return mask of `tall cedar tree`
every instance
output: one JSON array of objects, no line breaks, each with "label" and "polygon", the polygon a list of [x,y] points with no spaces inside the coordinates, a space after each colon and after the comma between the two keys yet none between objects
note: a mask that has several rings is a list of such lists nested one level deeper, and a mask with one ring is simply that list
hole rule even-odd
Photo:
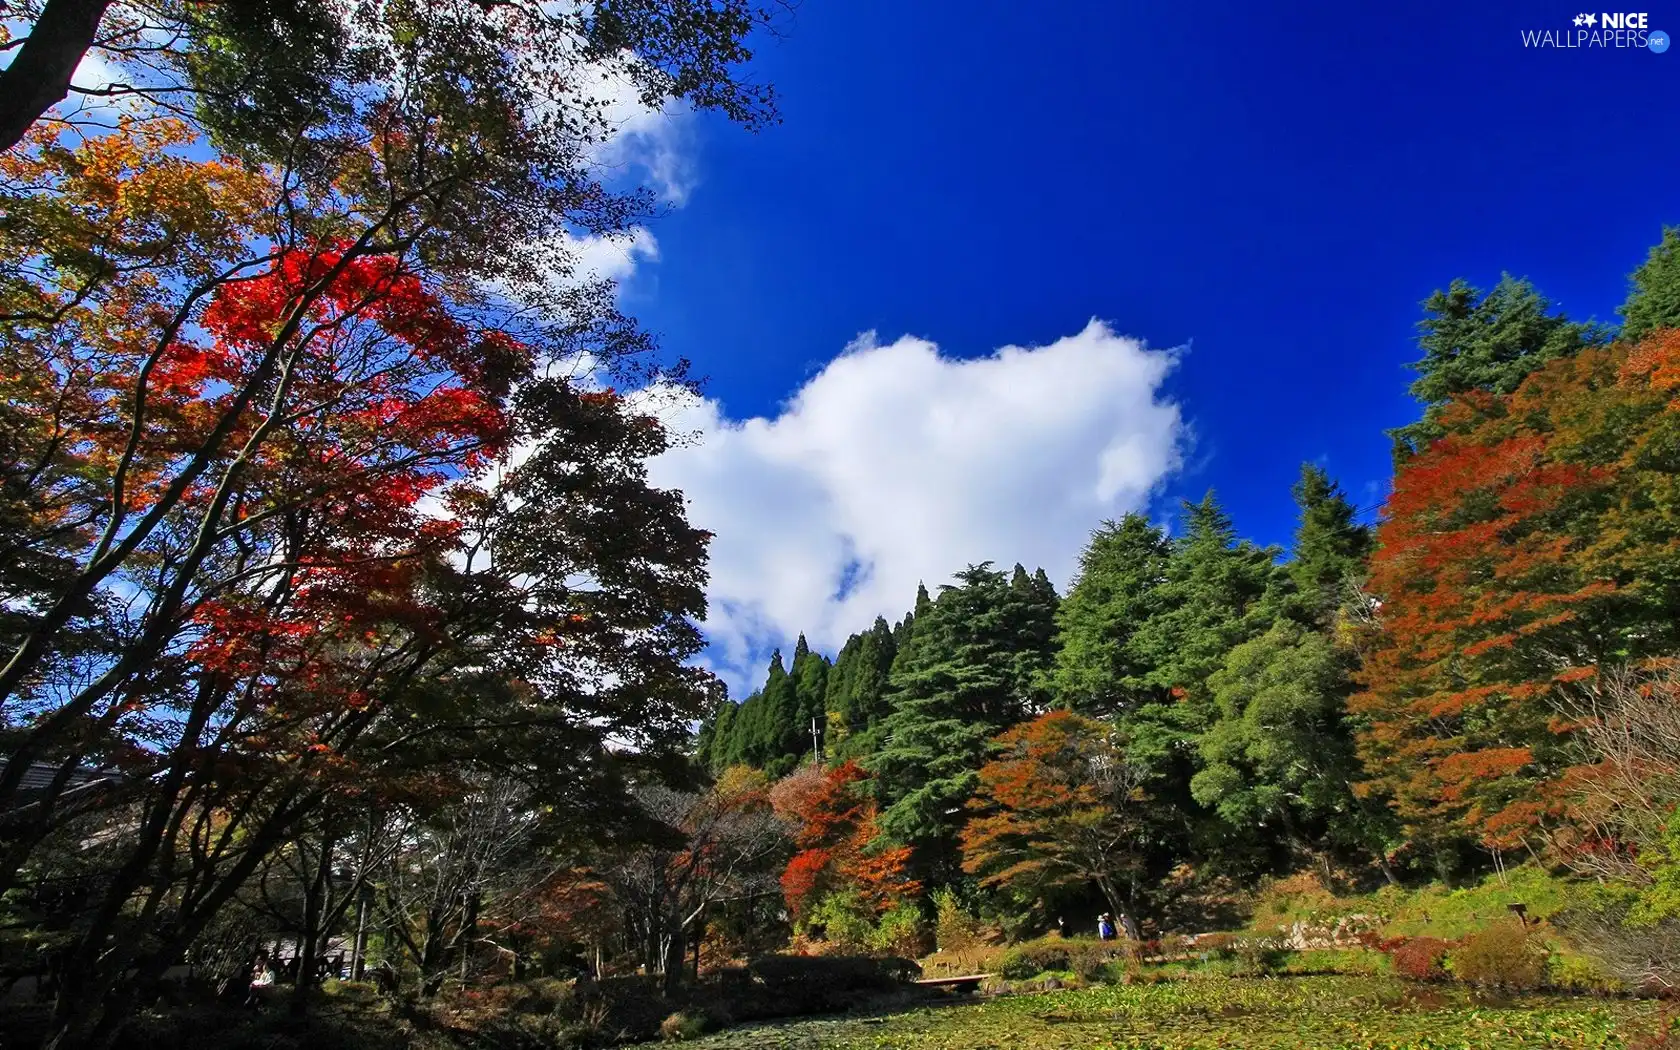
[{"label": "tall cedar tree", "polygon": [[919,601],[913,634],[896,661],[891,676],[891,712],[879,725],[879,747],[862,761],[878,780],[877,790],[888,805],[881,817],[882,832],[892,842],[917,846],[919,864],[949,873],[955,866],[956,835],[990,736],[1029,715],[1050,662],[1055,595],[1031,586],[1015,588],[987,563],[967,568],[932,601]]},{"label": "tall cedar tree", "polygon": [[1151,597],[1149,616],[1135,627],[1130,647],[1147,670],[1143,681],[1150,687],[1151,701],[1123,721],[1136,727],[1133,740],[1134,758],[1166,764],[1192,761],[1196,738],[1216,717],[1206,682],[1232,647],[1265,631],[1276,607],[1268,601],[1288,579],[1274,563],[1281,552],[1238,539],[1232,524],[1211,491],[1198,503],[1183,503],[1186,530],[1174,543],[1165,578]]},{"label": "tall cedar tree", "polygon": [[[1321,468],[1307,463],[1294,489],[1300,516],[1287,573],[1295,585],[1279,617],[1265,634],[1233,647],[1207,682],[1218,714],[1198,742],[1203,767],[1191,780],[1192,795],[1235,829],[1276,825],[1283,833],[1272,841],[1296,857],[1315,854],[1328,866],[1331,850],[1365,849],[1382,862],[1391,833],[1381,808],[1355,797],[1352,786],[1361,773],[1345,708],[1358,658],[1350,646],[1338,643],[1331,631],[1347,580],[1362,577],[1371,541],[1369,530],[1355,521],[1356,510]],[[1293,858],[1282,854],[1275,859],[1288,865]]]},{"label": "tall cedar tree", "polygon": [[1527,281],[1506,275],[1487,294],[1458,278],[1445,290],[1438,290],[1422,304],[1427,315],[1419,324],[1419,346],[1425,355],[1410,366],[1420,374],[1409,390],[1426,407],[1423,419],[1389,432],[1394,441],[1396,462],[1421,451],[1445,432],[1438,417],[1452,398],[1475,390],[1501,395],[1511,393],[1531,371],[1549,361],[1603,343],[1609,333],[1597,325],[1569,321],[1562,313],[1553,313],[1551,302]]},{"label": "tall cedar tree", "polygon": [[893,630],[883,617],[878,617],[870,630],[851,636],[844,645],[829,675],[825,703],[827,718],[829,751],[839,758],[852,755],[857,742],[864,739],[887,712],[886,694],[890,672],[896,653]]},{"label": "tall cedar tree", "polygon": [[1372,531],[1357,521],[1357,509],[1322,468],[1311,463],[1303,465],[1301,476],[1292,490],[1299,512],[1299,523],[1294,537],[1287,572],[1294,585],[1294,605],[1309,625],[1327,625],[1350,594],[1350,584],[1362,584],[1372,545]]},{"label": "tall cedar tree", "polygon": [[1140,514],[1129,513],[1119,522],[1106,521],[1093,534],[1080,559],[1077,576],[1057,615],[1058,632],[1052,686],[1057,703],[1088,715],[1113,716],[1138,708],[1151,694],[1147,678],[1152,667],[1132,644],[1136,627],[1156,610],[1158,589],[1165,581],[1173,547],[1167,536]]},{"label": "tall cedar tree", "polygon": [[1410,834],[1424,843],[1462,835],[1499,849],[1518,844],[1533,825],[1555,812],[1546,790],[1571,759],[1558,738],[1551,699],[1558,682],[1589,676],[1600,665],[1673,653],[1680,640],[1680,526],[1680,401],[1680,334],[1669,328],[1632,347],[1620,345],[1551,361],[1507,396],[1464,394],[1439,418],[1446,436],[1399,469],[1373,561],[1371,589],[1382,600],[1379,644],[1366,658],[1353,708],[1371,721],[1359,743],[1375,787],[1391,793]]},{"label": "tall cedar tree", "polygon": [[1623,319],[1622,338],[1630,343],[1641,340],[1659,329],[1680,327],[1680,227],[1670,227],[1665,229],[1660,243],[1652,248],[1647,259],[1631,276],[1632,290],[1619,311]]}]

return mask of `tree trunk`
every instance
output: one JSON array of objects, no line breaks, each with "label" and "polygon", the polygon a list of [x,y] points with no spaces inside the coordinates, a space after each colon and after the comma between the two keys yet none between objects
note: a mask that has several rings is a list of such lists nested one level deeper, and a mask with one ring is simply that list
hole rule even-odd
[{"label": "tree trunk", "polygon": [[663,990],[666,997],[674,996],[680,989],[685,972],[686,948],[684,923],[678,920],[672,922],[663,963]]},{"label": "tree trunk", "polygon": [[31,126],[51,107],[68,96],[72,75],[97,35],[98,25],[112,0],[49,0],[10,64],[0,72],[0,150],[9,150],[23,138]]}]

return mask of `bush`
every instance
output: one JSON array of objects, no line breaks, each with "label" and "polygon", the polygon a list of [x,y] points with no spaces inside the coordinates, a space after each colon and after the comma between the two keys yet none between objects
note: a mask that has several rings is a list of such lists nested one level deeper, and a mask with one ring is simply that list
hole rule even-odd
[{"label": "bush", "polygon": [[933,899],[936,908],[935,933],[938,951],[959,954],[970,952],[981,945],[980,927],[977,920],[968,912],[951,888],[945,887],[934,892]]},{"label": "bush", "polygon": [[821,927],[823,939],[841,951],[854,954],[862,952],[868,948],[876,932],[867,909],[855,893],[833,893],[823,898],[812,910],[805,923],[806,929]]},{"label": "bush", "polygon": [[1458,948],[1451,952],[1448,959],[1452,974],[1458,980],[1471,985],[1509,990],[1532,990],[1543,985],[1546,971],[1547,953],[1531,939],[1525,928],[1516,923],[1502,922],[1471,935]]},{"label": "bush", "polygon": [[926,925],[920,908],[911,901],[902,901],[882,915],[869,940],[869,948],[892,956],[912,958],[925,954],[930,946]]},{"label": "bush", "polygon": [[919,969],[914,962],[905,959],[831,955],[825,956],[770,955],[753,960],[749,967],[753,982],[761,987],[765,1003],[744,1003],[738,1012],[744,1020],[751,1016],[762,1017],[838,1012],[865,1004],[874,998],[900,990]]},{"label": "bush", "polygon": [[1229,950],[1246,971],[1252,974],[1269,974],[1284,969],[1292,953],[1274,939],[1263,937],[1243,937],[1235,940]]},{"label": "bush", "polygon": [[662,1039],[667,1042],[682,1041],[697,1038],[704,1034],[707,1026],[706,1019],[703,1015],[687,1012],[678,1012],[670,1014],[661,1024],[659,1031]]},{"label": "bush", "polygon": [[1392,961],[1395,973],[1413,980],[1438,980],[1446,976],[1444,965],[1449,953],[1454,947],[1452,942],[1433,937],[1415,937],[1389,942],[1384,946]]},{"label": "bush", "polygon": [[1070,971],[1069,941],[1038,940],[1024,943],[1010,948],[1004,955],[998,966],[998,971],[1003,977],[1013,980],[1024,980],[1048,971]]},{"label": "bush", "polygon": [[1603,963],[1590,957],[1571,953],[1559,953],[1550,957],[1547,967],[1547,982],[1560,990],[1578,994],[1605,995],[1618,995],[1626,992],[1626,985],[1609,971]]}]

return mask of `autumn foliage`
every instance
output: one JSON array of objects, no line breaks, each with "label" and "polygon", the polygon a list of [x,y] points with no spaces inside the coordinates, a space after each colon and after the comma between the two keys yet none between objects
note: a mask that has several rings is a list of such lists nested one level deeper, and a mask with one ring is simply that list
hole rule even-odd
[{"label": "autumn foliage", "polygon": [[1145,826],[1141,808],[1146,799],[1138,772],[1127,761],[1114,729],[1102,722],[1059,709],[1012,728],[995,738],[998,755],[979,770],[979,785],[970,807],[974,814],[962,832],[963,869],[983,877],[983,884],[1012,888],[1035,897],[1050,887],[1096,884],[1119,917],[1132,911],[1131,882],[1143,860],[1138,836]]},{"label": "autumn foliage", "polygon": [[784,898],[797,921],[827,893],[844,890],[856,893],[866,906],[878,912],[920,892],[920,886],[905,874],[911,851],[905,847],[876,845],[878,805],[865,791],[867,775],[855,762],[848,761],[830,769],[807,766],[776,785],[770,797],[776,812],[792,825],[796,851],[781,876]]},{"label": "autumn foliage", "polygon": [[1553,700],[1560,686],[1593,675],[1600,665],[1673,652],[1680,627],[1672,616],[1680,581],[1680,334],[1668,329],[1635,346],[1617,345],[1550,361],[1507,397],[1464,395],[1440,416],[1448,433],[1399,469],[1372,565],[1370,590],[1381,598],[1380,632],[1361,673],[1364,688],[1350,706],[1370,723],[1360,742],[1375,790],[1388,795],[1414,832],[1470,834],[1494,848],[1515,846],[1535,825],[1564,817],[1551,789],[1569,762]]}]

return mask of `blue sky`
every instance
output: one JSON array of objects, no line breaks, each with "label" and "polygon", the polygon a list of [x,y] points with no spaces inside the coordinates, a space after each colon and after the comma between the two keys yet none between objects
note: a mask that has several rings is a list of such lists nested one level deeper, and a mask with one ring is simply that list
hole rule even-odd
[{"label": "blue sky", "polygon": [[[760,47],[754,74],[777,85],[784,122],[755,136],[702,118],[678,135],[690,184],[680,204],[651,224],[658,260],[643,259],[625,285],[626,305],[708,379],[704,428],[755,418],[770,429],[793,398],[863,331],[887,347],[906,335],[930,342],[944,361],[982,360],[1002,346],[1040,347],[1082,332],[1092,317],[1157,349],[1191,345],[1150,389],[1179,412],[1178,460],[1157,470],[1149,507],[1165,521],[1174,500],[1215,488],[1245,536],[1284,544],[1294,523],[1288,489],[1303,460],[1320,459],[1362,504],[1373,504],[1389,472],[1384,429],[1415,417],[1406,390],[1419,300],[1457,275],[1486,286],[1504,270],[1528,276],[1573,316],[1609,319],[1625,294],[1627,273],[1680,213],[1680,139],[1670,127],[1680,56],[1641,49],[1524,49],[1521,30],[1569,28],[1577,10],[1553,4],[1363,5],[904,3],[805,0]],[[714,626],[735,638],[730,663],[753,664],[788,632],[800,609],[768,610],[770,582],[714,596]],[[774,470],[715,495],[734,504],[728,520],[790,518]],[[981,557],[1012,561],[1026,553],[949,550],[950,571]],[[1680,30],[1680,8],[1650,12],[1649,27]],[[788,501],[803,500],[798,464],[783,463]],[[842,558],[841,575],[870,571],[868,552]],[[832,637],[858,626],[854,607],[829,626]],[[966,371],[948,369],[925,380],[963,385]],[[910,601],[907,592],[881,612],[896,616]]]}]

